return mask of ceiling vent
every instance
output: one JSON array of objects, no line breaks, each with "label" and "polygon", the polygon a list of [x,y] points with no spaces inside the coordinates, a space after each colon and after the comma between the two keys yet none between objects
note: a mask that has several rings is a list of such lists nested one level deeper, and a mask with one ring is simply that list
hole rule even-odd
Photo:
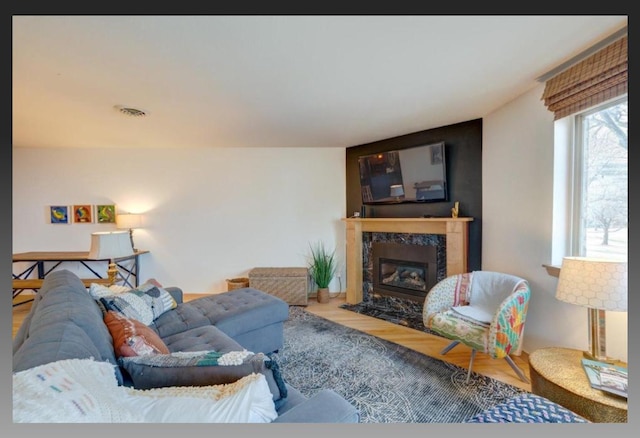
[{"label": "ceiling vent", "polygon": [[114,108],[121,113],[131,117],[143,117],[147,116],[148,112],[144,110],[134,108],[122,105],[115,105]]}]

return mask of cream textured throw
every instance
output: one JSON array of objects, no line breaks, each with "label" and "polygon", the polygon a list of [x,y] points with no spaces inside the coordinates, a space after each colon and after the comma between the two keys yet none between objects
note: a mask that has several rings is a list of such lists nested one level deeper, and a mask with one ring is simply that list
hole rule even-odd
[{"label": "cream textured throw", "polygon": [[13,374],[13,422],[18,423],[228,423],[261,423],[273,421],[277,416],[266,378],[261,374],[251,374],[231,384],[196,387],[169,387],[144,391],[118,386],[113,365],[88,359],[70,359],[50,363]]}]

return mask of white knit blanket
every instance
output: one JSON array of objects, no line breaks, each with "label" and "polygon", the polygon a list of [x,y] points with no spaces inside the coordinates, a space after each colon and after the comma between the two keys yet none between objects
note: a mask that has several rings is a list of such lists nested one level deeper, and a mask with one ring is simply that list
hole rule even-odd
[{"label": "white knit blanket", "polygon": [[273,421],[277,416],[271,393],[264,375],[255,373],[244,377],[232,384],[197,387],[171,387],[148,390],[139,390],[118,386],[113,365],[88,359],[71,359],[49,363],[13,374],[13,422],[18,423],[261,423]]}]

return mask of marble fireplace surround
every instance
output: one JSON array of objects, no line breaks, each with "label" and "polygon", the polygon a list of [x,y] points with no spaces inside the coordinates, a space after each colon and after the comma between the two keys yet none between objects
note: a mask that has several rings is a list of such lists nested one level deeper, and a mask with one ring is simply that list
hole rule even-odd
[{"label": "marble fireplace surround", "polygon": [[385,233],[428,234],[443,235],[445,241],[446,267],[445,272],[446,276],[467,272],[468,248],[468,224],[474,219],[469,217],[455,218],[441,217],[443,218],[349,218],[343,219],[346,225],[346,267],[347,279],[346,302],[350,304],[357,304],[363,301],[363,296],[365,277],[363,269],[364,265],[364,254],[363,233]]}]

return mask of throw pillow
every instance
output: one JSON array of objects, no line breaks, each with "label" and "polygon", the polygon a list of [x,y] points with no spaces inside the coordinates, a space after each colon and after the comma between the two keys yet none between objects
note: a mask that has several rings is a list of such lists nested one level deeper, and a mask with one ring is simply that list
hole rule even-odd
[{"label": "throw pillow", "polygon": [[157,355],[142,355],[135,357],[122,357],[118,359],[118,364],[128,372],[136,389],[146,389],[171,386],[201,386],[232,383],[243,377],[253,373],[261,373],[265,376],[277,408],[283,403],[287,396],[287,389],[276,360],[262,353],[256,354],[245,350],[222,353],[213,351],[179,352]]},{"label": "throw pillow", "polygon": [[157,423],[268,423],[276,419],[278,415],[264,375],[255,373],[244,377],[233,383],[221,385],[212,385],[196,387],[169,387],[140,390],[124,387],[129,396],[122,399],[122,403],[130,407],[130,409],[143,417],[145,422]]},{"label": "throw pillow", "polygon": [[109,310],[105,316],[104,321],[113,339],[114,349],[117,358],[122,357],[136,356],[144,354],[169,354],[169,349],[162,340],[151,328],[136,320],[128,318],[116,312]]},{"label": "throw pillow", "polygon": [[91,283],[89,288],[89,292],[92,297],[96,300],[102,297],[128,292],[131,288],[126,286],[118,285],[114,285],[106,286],[101,284],[95,283]]},{"label": "throw pillow", "polygon": [[125,294],[114,295],[100,298],[99,300],[107,310],[113,311],[121,314],[129,318],[134,319],[148,326],[154,321],[153,312],[146,302],[141,297],[134,293],[123,293]]},{"label": "throw pillow", "polygon": [[164,313],[177,307],[177,303],[170,293],[163,288],[158,282],[153,279],[150,279],[141,285],[130,291],[130,293],[135,293],[142,297],[150,307],[153,313],[153,318],[154,320]]},{"label": "throw pillow", "polygon": [[177,307],[177,303],[168,291],[157,285],[156,280],[152,280],[126,292],[108,295],[104,295],[102,290],[96,293],[97,299],[101,301],[108,310],[113,310],[121,313],[130,318],[136,319],[147,325],[149,325],[162,314]]}]

